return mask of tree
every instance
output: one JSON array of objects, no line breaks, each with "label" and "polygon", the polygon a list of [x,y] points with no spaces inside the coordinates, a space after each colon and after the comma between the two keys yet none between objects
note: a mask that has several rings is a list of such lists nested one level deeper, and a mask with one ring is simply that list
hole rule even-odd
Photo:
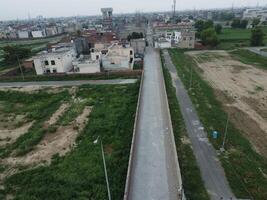
[{"label": "tree", "polygon": [[254,18],[252,22],[252,27],[256,27],[260,22],[260,19],[258,18]]},{"label": "tree", "polygon": [[233,27],[231,28],[240,28],[245,29],[247,27],[248,21],[249,20],[240,20],[239,18],[235,18],[232,22],[231,26]]},{"label": "tree", "polygon": [[141,31],[140,33],[136,32],[132,32],[132,34],[129,34],[127,38],[128,41],[132,40],[130,39],[135,39],[144,38],[143,34]]},{"label": "tree", "polygon": [[4,59],[5,63],[10,64],[16,63],[18,58],[21,59],[22,59],[26,58],[30,56],[31,51],[30,49],[17,46],[5,46],[4,48],[3,46],[4,55]]},{"label": "tree", "polygon": [[206,30],[202,31],[201,36],[202,43],[205,45],[216,46],[219,42],[219,41],[218,37],[214,28],[207,28],[209,29],[204,29]]},{"label": "tree", "polygon": [[263,46],[264,44],[263,40],[264,40],[265,33],[263,31],[260,27],[255,27],[257,28],[253,28],[252,31],[251,38],[250,40],[251,46]]},{"label": "tree", "polygon": [[206,23],[202,20],[197,20],[195,24],[195,27],[198,33],[199,31],[199,33],[202,32],[204,29],[204,23]]},{"label": "tree", "polygon": [[241,20],[240,23],[240,27],[239,28],[245,29],[246,28],[248,24],[248,20]]},{"label": "tree", "polygon": [[240,26],[240,19],[238,18],[236,18],[232,21],[231,26],[233,28],[239,28]]},{"label": "tree", "polygon": [[209,21],[205,21],[204,25],[204,29],[212,28],[214,25],[213,21],[211,20],[207,20]]},{"label": "tree", "polygon": [[217,34],[221,34],[222,30],[222,25],[220,24],[216,24],[215,26],[215,30]]}]

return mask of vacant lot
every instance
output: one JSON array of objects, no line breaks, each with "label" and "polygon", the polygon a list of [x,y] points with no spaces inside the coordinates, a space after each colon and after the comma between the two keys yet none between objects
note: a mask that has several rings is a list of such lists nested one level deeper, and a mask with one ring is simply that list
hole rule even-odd
[{"label": "vacant lot", "polygon": [[229,54],[224,51],[207,51],[205,52],[189,52],[187,53],[194,57],[200,68],[203,72],[203,77],[211,84],[213,88],[217,90],[217,95],[231,115],[230,117],[237,127],[243,131],[252,143],[256,151],[267,157],[267,82],[267,71],[256,68],[250,65],[244,64],[239,61],[233,59]]},{"label": "vacant lot", "polygon": [[127,169],[137,97],[139,84],[109,86],[105,85],[101,86],[86,86],[67,88],[59,88],[46,90],[18,91],[0,91],[0,153],[1,157],[0,168],[0,199],[8,198],[23,199],[103,199],[107,197],[100,145],[93,142],[99,137],[102,139],[106,158],[112,196],[115,199],[122,199]]},{"label": "vacant lot", "polygon": [[[224,132],[227,119],[227,113],[230,113],[230,120],[228,128],[228,132],[225,145],[226,151],[220,154],[219,157],[232,190],[236,197],[243,199],[252,199],[259,200],[266,199],[267,193],[267,159],[255,151],[256,148],[255,141],[250,141],[250,137],[243,131],[243,126],[247,126],[247,122],[251,120],[247,120],[243,122],[242,127],[238,123],[239,117],[250,116],[235,107],[234,102],[236,99],[227,92],[220,90],[223,86],[217,87],[213,81],[208,81],[211,79],[206,79],[205,72],[199,65],[218,59],[223,59],[225,63],[229,62],[227,60],[232,58],[222,52],[213,56],[213,52],[202,52],[204,53],[199,60],[194,59],[183,50],[171,49],[169,51],[173,61],[177,68],[178,73],[184,84],[187,89],[192,86],[189,92],[189,94],[193,102],[211,142],[218,151],[222,145]],[[214,130],[218,131],[219,135],[218,139],[213,139],[211,134]],[[237,67],[233,73],[239,73],[244,68]],[[257,92],[262,91],[262,88],[255,88],[252,92]],[[249,134],[254,134],[254,132],[259,130],[255,129]],[[224,81],[223,80],[222,85],[229,84]],[[197,55],[192,55],[196,58],[200,57]],[[236,98],[240,101],[240,96]],[[254,68],[257,70],[261,68]],[[192,76],[192,83],[190,80]],[[255,122],[258,127],[259,125]]]}]

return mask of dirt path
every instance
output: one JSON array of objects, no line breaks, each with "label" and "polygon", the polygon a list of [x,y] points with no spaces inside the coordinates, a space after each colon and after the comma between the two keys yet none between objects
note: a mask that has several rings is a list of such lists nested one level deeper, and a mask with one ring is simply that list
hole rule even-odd
[{"label": "dirt path", "polygon": [[192,57],[197,61],[199,68],[204,72],[200,74],[211,84],[214,89],[220,91],[215,93],[219,100],[223,102],[224,108],[231,113],[231,120],[249,139],[253,145],[256,151],[267,157],[267,82],[267,71],[245,64],[233,59],[227,52],[223,51],[195,51],[186,53]]}]

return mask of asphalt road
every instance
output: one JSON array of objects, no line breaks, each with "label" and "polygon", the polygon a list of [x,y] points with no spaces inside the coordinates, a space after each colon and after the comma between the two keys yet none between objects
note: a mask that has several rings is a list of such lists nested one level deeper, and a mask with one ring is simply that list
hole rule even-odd
[{"label": "asphalt road", "polygon": [[146,51],[144,63],[144,73],[143,88],[140,101],[140,110],[136,130],[136,139],[132,163],[132,170],[130,182],[130,187],[128,199],[131,200],[178,200],[178,191],[181,186],[181,182],[179,180],[179,172],[177,157],[174,152],[176,151],[173,144],[172,136],[172,128],[170,122],[170,118],[164,85],[159,52],[152,47],[148,47]]},{"label": "asphalt road", "polygon": [[266,48],[267,48],[267,46],[263,47],[250,47],[244,48],[249,50],[250,50],[250,51],[262,56],[267,57],[267,52],[261,51],[259,50]]},{"label": "asphalt road", "polygon": [[100,85],[111,84],[109,85],[115,84],[113,85],[120,84],[129,84],[134,83],[138,80],[136,79],[111,79],[109,80],[87,80],[69,81],[50,81],[32,82],[0,82],[0,88],[4,88],[21,87],[30,87],[35,86],[46,87],[59,86],[57,87],[72,86],[78,86],[88,84]]},{"label": "asphalt road", "polygon": [[205,132],[195,109],[187,92],[182,83],[180,79],[177,75],[176,69],[172,62],[167,50],[164,50],[164,57],[166,66],[170,72],[172,77],[173,85],[176,89],[176,95],[180,105],[182,114],[185,121],[187,132],[191,141],[193,150],[197,160],[201,173],[203,181],[204,179],[205,186],[212,200],[219,200],[222,196],[224,200],[229,200],[231,197],[235,199],[226,179],[224,171],[219,160],[218,160],[216,151],[210,143],[207,137],[207,133]]}]

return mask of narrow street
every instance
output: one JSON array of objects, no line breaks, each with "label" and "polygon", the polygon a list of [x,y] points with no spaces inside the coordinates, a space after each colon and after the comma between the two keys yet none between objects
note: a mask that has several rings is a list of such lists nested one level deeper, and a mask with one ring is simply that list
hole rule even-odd
[{"label": "narrow street", "polygon": [[182,114],[185,122],[187,132],[191,141],[193,150],[197,160],[201,173],[203,181],[204,179],[205,186],[212,200],[219,200],[223,197],[223,200],[235,199],[226,179],[224,171],[218,158],[215,150],[208,140],[207,135],[201,123],[196,111],[188,94],[183,84],[180,79],[177,75],[176,69],[172,62],[171,58],[167,50],[164,50],[164,54],[165,66],[169,71],[171,75],[172,79],[173,85],[176,89],[176,95],[180,105]]},{"label": "narrow street", "polygon": [[168,106],[164,84],[159,51],[151,47],[148,47],[145,55],[145,68],[142,94],[140,101],[140,112],[137,124],[136,141],[133,159],[133,166],[128,200],[175,200],[179,199],[179,190],[181,187],[181,180],[177,157],[175,146],[173,142],[173,135]]}]

